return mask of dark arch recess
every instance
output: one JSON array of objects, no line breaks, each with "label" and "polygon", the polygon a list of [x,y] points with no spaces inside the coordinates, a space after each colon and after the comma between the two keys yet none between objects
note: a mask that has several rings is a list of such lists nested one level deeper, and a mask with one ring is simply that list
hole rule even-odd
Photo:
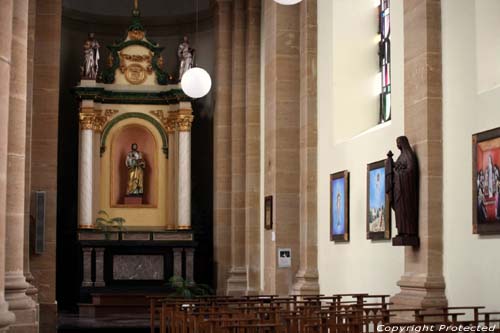
[{"label": "dark arch recess", "polygon": [[138,118],[146,121],[152,124],[159,132],[162,139],[162,151],[168,159],[168,139],[165,131],[161,124],[152,117],[146,114],[140,113],[127,113],[118,116],[112,119],[105,127],[102,134],[101,141],[100,152],[101,158],[104,153],[106,149],[106,141],[110,131],[115,125],[124,120],[132,118]]}]

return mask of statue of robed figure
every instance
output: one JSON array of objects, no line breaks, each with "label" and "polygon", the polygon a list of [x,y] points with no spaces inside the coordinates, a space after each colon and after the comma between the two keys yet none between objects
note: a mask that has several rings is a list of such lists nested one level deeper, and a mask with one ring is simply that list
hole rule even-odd
[{"label": "statue of robed figure", "polygon": [[419,172],[418,161],[416,155],[412,149],[406,136],[401,136],[397,138],[397,146],[401,153],[395,163],[392,158],[393,154],[390,150],[386,158],[385,167],[386,183],[385,188],[392,208],[395,212],[396,224],[398,231],[398,235],[393,240],[393,246],[419,246],[418,226],[419,194]]},{"label": "statue of robed figure", "polygon": [[143,158],[142,153],[138,151],[138,147],[136,143],[131,144],[131,151],[127,155],[125,163],[128,170],[128,181],[126,193],[127,196],[142,196],[144,193],[144,170],[146,166],[146,162]]}]

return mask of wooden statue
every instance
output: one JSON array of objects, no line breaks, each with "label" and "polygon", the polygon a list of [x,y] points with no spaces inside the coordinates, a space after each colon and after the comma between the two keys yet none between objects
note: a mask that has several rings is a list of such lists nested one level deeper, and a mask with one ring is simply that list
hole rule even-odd
[{"label": "wooden statue", "polygon": [[419,169],[416,155],[410,145],[407,137],[402,136],[397,138],[397,146],[401,153],[395,163],[392,158],[393,153],[389,150],[385,164],[386,182],[386,189],[392,209],[395,211],[396,223],[398,234],[393,240],[393,246],[419,246],[418,228],[419,194]]}]

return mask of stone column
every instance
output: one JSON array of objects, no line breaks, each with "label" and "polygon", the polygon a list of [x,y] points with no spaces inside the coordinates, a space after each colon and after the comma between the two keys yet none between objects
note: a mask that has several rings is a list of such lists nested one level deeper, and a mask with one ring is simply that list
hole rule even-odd
[{"label": "stone column", "polygon": [[26,295],[28,284],[24,275],[24,235],[25,189],[25,162],[27,75],[28,12],[28,0],[16,0],[14,4],[13,17],[13,26],[9,109],[7,189],[7,203],[6,250],[8,254],[5,259],[5,298],[9,304],[9,308],[16,316],[16,322],[10,328],[10,332],[35,332],[38,327],[36,315],[36,305],[32,298]]},{"label": "stone column", "polygon": [[171,120],[168,120],[165,127],[168,137],[168,166],[167,173],[168,171],[167,180],[168,191],[167,214],[167,229],[176,229],[176,189],[175,156],[175,124],[173,124]]},{"label": "stone column", "polygon": [[28,38],[27,82],[27,95],[26,118],[26,137],[25,160],[25,197],[24,240],[24,274],[29,285],[27,292],[28,295],[36,301],[38,292],[37,288],[34,285],[34,277],[30,270],[30,236],[31,196],[31,147],[32,125],[33,97],[33,70],[35,39],[36,5],[36,0],[29,0]]},{"label": "stone column", "polygon": [[246,101],[245,110],[245,170],[246,174],[245,189],[245,207],[246,261],[248,268],[248,285],[247,294],[257,294],[260,290],[260,232],[261,228],[260,211],[260,109],[260,102],[261,40],[261,0],[247,0],[246,31],[245,94]]},{"label": "stone column", "polygon": [[442,78],[441,61],[442,57],[441,44],[441,0],[404,1],[405,87],[405,110],[404,114],[405,132],[419,159],[420,177],[419,229],[420,245],[418,249],[407,247],[405,251],[405,272],[398,284],[402,291],[391,299],[395,307],[421,307],[446,306],[445,283],[443,272],[443,224],[442,193],[443,189],[442,166],[443,159],[442,144]]},{"label": "stone column", "polygon": [[173,275],[178,277],[182,277],[182,253],[183,249],[181,248],[174,248],[173,251]]},{"label": "stone column", "polygon": [[246,29],[245,12],[245,0],[234,0],[232,12],[233,19],[232,46],[232,64],[231,68],[232,76],[231,103],[231,266],[227,283],[227,294],[232,295],[241,295],[246,293],[247,285],[246,259],[245,250],[246,246],[245,223],[245,115],[245,42]]},{"label": "stone column", "polygon": [[91,248],[85,247],[87,248],[82,248],[83,256],[83,276],[82,287],[91,287],[93,286],[92,277],[91,279],[92,261],[92,253],[93,249]]},{"label": "stone column", "polygon": [[195,249],[193,248],[187,248],[185,249],[186,259],[186,282],[190,284],[194,284],[194,255]]},{"label": "stone column", "polygon": [[293,292],[297,294],[319,294],[317,259],[317,0],[304,0],[300,6],[300,267],[297,274]]},{"label": "stone column", "polygon": [[14,322],[15,318],[14,314],[8,311],[8,305],[5,301],[4,289],[5,285],[4,281],[5,271],[5,267],[4,263],[5,257],[5,244],[7,187],[7,165],[8,143],[9,105],[11,54],[12,24],[13,4],[13,0],[0,0],[0,76],[3,80],[0,80],[0,332],[7,332],[8,326]]},{"label": "stone column", "polygon": [[232,59],[231,45],[232,41],[232,31],[231,0],[215,0],[215,43],[216,57],[214,83],[214,98],[216,102],[214,109],[214,255],[216,274],[216,285],[218,294],[225,294],[226,284],[228,276],[231,257],[230,241],[231,237],[231,199],[230,195],[231,191],[231,97],[231,71],[227,69]]},{"label": "stone column", "polygon": [[[300,5],[286,6],[280,5],[273,1],[264,1],[264,37],[265,59],[265,141],[265,183],[264,194],[273,196],[273,211],[275,239],[273,241],[271,232],[266,231],[264,242],[265,255],[264,270],[265,279],[264,292],[283,295],[291,293],[293,281],[298,270],[300,237],[299,230],[300,203],[299,199],[300,187],[300,117],[300,33],[299,29],[300,15]],[[277,268],[277,248],[292,248],[292,268]]]},{"label": "stone column", "polygon": [[45,249],[44,253],[30,258],[30,269],[37,282],[38,294],[38,299],[40,303],[40,333],[52,333],[56,331],[57,312],[56,297],[56,260],[57,200],[58,138],[58,129],[60,70],[61,27],[62,5],[61,0],[38,0],[36,4],[36,20],[33,91],[32,152],[31,158],[32,172],[31,184],[32,190],[45,191],[47,195],[46,208]]},{"label": "stone column", "polygon": [[181,111],[181,112],[177,120],[178,140],[178,167],[177,165],[178,179],[179,184],[177,188],[178,192],[177,200],[178,210],[178,219],[177,228],[180,230],[191,230],[191,131],[191,125],[193,118],[191,110]]},{"label": "stone column", "polygon": [[94,155],[93,151],[94,143],[94,126],[95,116],[92,109],[86,111],[83,107],[80,113],[80,138],[79,183],[79,208],[78,212],[79,216],[79,228],[90,229],[94,227],[93,218],[93,159]]},{"label": "stone column", "polygon": [[105,287],[104,274],[104,256],[105,248],[95,248],[95,270],[96,268],[95,275],[96,273],[94,286],[97,287]]}]

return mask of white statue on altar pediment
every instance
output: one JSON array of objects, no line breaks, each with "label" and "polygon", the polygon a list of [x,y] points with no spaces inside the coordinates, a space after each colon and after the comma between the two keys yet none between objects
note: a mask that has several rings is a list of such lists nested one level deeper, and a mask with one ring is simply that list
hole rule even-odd
[{"label": "white statue on altar pediment", "polygon": [[81,74],[82,78],[94,80],[97,78],[98,71],[99,67],[99,62],[98,64],[100,58],[99,51],[100,46],[98,42],[95,38],[94,33],[89,33],[89,35],[83,46],[84,52],[84,63],[81,69]]}]

